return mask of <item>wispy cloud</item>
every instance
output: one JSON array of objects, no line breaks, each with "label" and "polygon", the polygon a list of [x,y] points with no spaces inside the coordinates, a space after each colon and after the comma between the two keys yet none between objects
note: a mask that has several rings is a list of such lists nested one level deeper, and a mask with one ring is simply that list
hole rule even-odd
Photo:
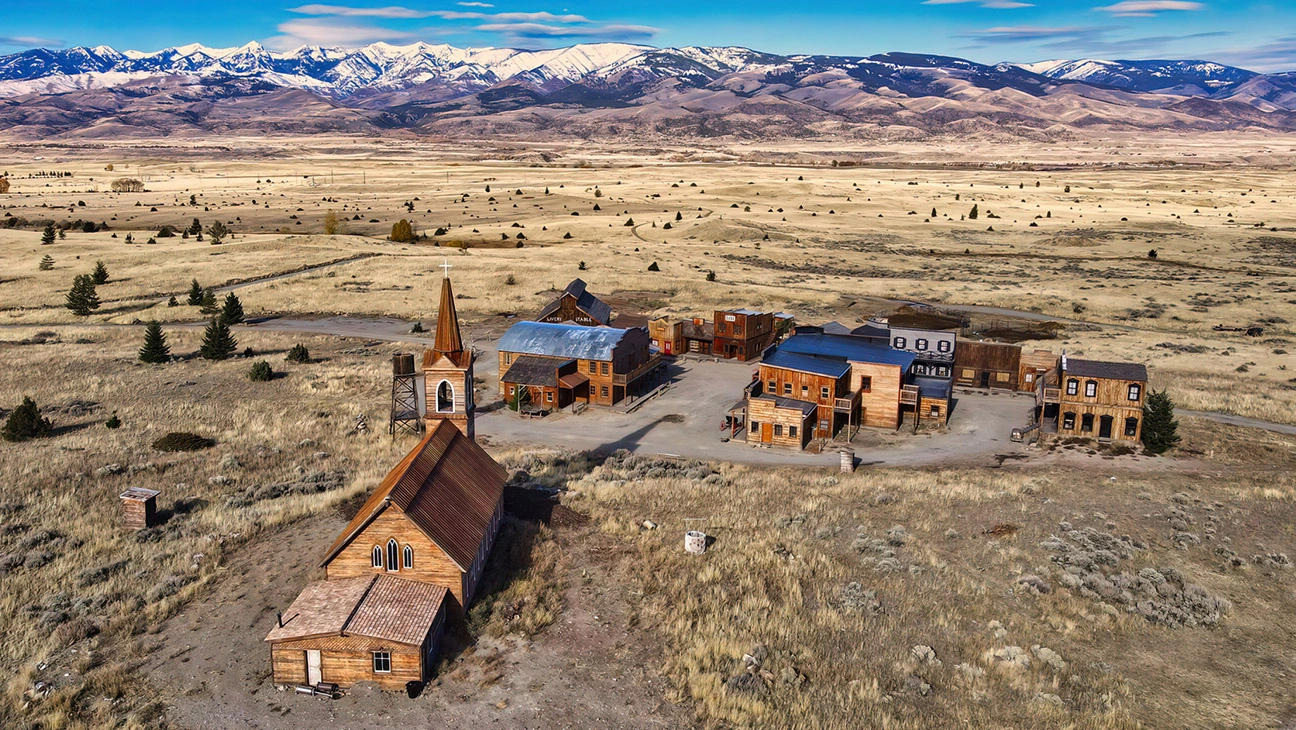
[{"label": "wispy cloud", "polygon": [[307,15],[320,16],[355,17],[366,17],[396,19],[413,19],[429,17],[432,13],[399,6],[376,7],[372,8],[343,6],[322,4],[310,4],[290,9],[289,12]]},{"label": "wispy cloud", "polygon": [[513,39],[525,40],[594,38],[625,41],[649,39],[660,31],[656,28],[642,25],[614,24],[572,26],[535,23],[488,23],[474,27],[480,31],[503,33]]},{"label": "wispy cloud", "polygon": [[277,26],[278,35],[265,41],[267,46],[285,50],[307,45],[353,48],[377,42],[410,43],[425,37],[427,33],[419,34],[337,18],[305,18],[286,21]]},{"label": "wispy cloud", "polygon": [[463,7],[493,8],[495,6],[489,3],[479,2],[458,2],[457,5]]},{"label": "wispy cloud", "polygon": [[[293,13],[316,16],[355,17],[367,17],[397,19],[411,19],[438,18],[448,20],[478,20],[496,22],[532,22],[587,23],[592,22],[584,16],[573,14],[558,14],[547,12],[513,12],[489,13],[478,11],[434,10],[421,10],[400,6],[391,6],[371,8],[321,4],[309,4],[289,9]],[[458,3],[462,6],[489,8],[494,6],[483,3]]]},{"label": "wispy cloud", "polygon": [[1214,60],[1256,71],[1269,73],[1291,71],[1296,71],[1296,36],[1288,36],[1247,48],[1224,49],[1210,53],[1210,57]]},{"label": "wispy cloud", "polygon": [[1203,3],[1184,0],[1124,0],[1113,5],[1096,7],[1095,10],[1111,13],[1115,17],[1153,17],[1159,13],[1173,11],[1197,11],[1202,10],[1206,7]]},{"label": "wispy cloud", "polygon": [[64,40],[32,36],[0,36],[0,46],[16,46],[26,48],[41,47],[56,48],[64,46],[66,42]]},{"label": "wispy cloud", "polygon": [[1023,43],[1047,41],[1097,39],[1114,28],[1107,26],[1078,26],[1056,27],[1022,26],[1001,26],[960,34],[963,37],[987,43]]},{"label": "wispy cloud", "polygon": [[948,5],[976,3],[982,8],[1005,9],[1012,9],[1034,7],[1033,3],[1020,2],[1017,0],[924,0],[923,5]]}]

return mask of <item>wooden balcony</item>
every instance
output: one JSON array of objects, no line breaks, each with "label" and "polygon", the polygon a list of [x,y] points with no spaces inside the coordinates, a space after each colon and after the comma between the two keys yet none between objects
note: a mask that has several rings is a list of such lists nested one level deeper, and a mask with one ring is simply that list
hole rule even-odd
[{"label": "wooden balcony", "polygon": [[612,380],[613,384],[624,386],[634,382],[658,367],[662,364],[662,355],[659,353],[653,353],[646,361],[636,368],[627,373],[620,374],[614,373]]},{"label": "wooden balcony", "polygon": [[852,413],[856,411],[862,399],[862,391],[857,390],[850,393],[845,397],[838,397],[834,399],[833,409],[835,412]]},{"label": "wooden balcony", "polygon": [[900,405],[911,405],[916,407],[919,403],[920,394],[919,387],[915,385],[906,385],[902,387],[900,394]]}]

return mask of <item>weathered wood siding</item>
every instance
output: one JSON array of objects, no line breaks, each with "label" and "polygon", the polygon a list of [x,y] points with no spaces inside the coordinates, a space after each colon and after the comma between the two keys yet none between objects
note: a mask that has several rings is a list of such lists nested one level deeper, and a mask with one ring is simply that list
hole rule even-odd
[{"label": "weathered wood siding", "polygon": [[[445,553],[408,519],[396,505],[391,505],[342,550],[326,567],[326,578],[330,580],[386,572],[406,578],[445,586],[454,599],[451,614],[464,605],[465,591],[464,574]],[[372,566],[372,548],[376,545],[385,549],[390,538],[395,538],[403,554],[404,545],[413,547],[413,568],[390,571]]]},{"label": "weathered wood siding", "polygon": [[956,386],[979,387],[986,386],[992,388],[1016,390],[1020,371],[1021,349],[1019,345],[1004,343],[984,342],[969,340],[957,340],[954,364],[954,378]]},{"label": "weathered wood siding", "polygon": [[558,309],[536,321],[555,323],[572,323],[584,326],[603,326],[595,319],[577,305],[577,299],[569,293],[564,293],[560,298]]},{"label": "weathered wood siding", "polygon": [[679,321],[674,322],[664,319],[658,319],[649,322],[649,329],[650,343],[661,350],[665,355],[678,355],[686,351],[682,332],[684,323]]},{"label": "weathered wood siding", "polygon": [[274,644],[271,648],[271,659],[273,683],[279,685],[304,685],[308,682],[306,657],[304,649],[285,646],[281,644]]},{"label": "weathered wood siding", "polygon": [[155,497],[147,500],[122,500],[123,524],[129,529],[138,530],[153,526],[156,520]]},{"label": "weathered wood siding", "polygon": [[[435,422],[441,420],[450,420],[466,435],[473,438],[472,421],[467,415],[475,406],[473,390],[473,366],[471,362],[466,369],[456,367],[448,359],[443,357],[424,371],[426,398],[426,419],[430,428],[435,426]],[[439,408],[439,391],[442,382],[448,382],[453,390],[449,410]]]},{"label": "weathered wood siding", "polygon": [[1057,365],[1057,356],[1050,351],[1042,350],[1037,350],[1030,352],[1022,352],[1020,356],[1019,372],[1017,384],[1017,390],[1024,392],[1034,392],[1041,377],[1051,369]]},{"label": "weathered wood siding", "polygon": [[943,425],[948,421],[949,403],[948,399],[940,398],[933,398],[921,397],[919,407],[919,420],[925,422],[934,422]]},{"label": "weathered wood siding", "polygon": [[754,359],[773,341],[775,334],[773,313],[746,314],[730,310],[717,310],[714,314],[714,338],[713,353],[725,358],[747,361]]},{"label": "weathered wood siding", "polygon": [[[1093,438],[1100,437],[1102,416],[1109,416],[1113,419],[1111,440],[1136,441],[1141,439],[1143,408],[1148,384],[1142,382],[1077,376],[1064,372],[1059,379],[1058,434],[1063,435],[1081,436]],[[1138,419],[1133,435],[1125,435],[1126,419]],[[1094,397],[1086,396],[1086,383],[1093,381],[1096,385]],[[1093,418],[1092,429],[1084,430],[1084,414],[1091,414]],[[1128,396],[1130,386],[1138,386],[1138,400],[1130,400]],[[1075,381],[1076,394],[1068,394],[1067,389],[1069,381]],[[1066,428],[1067,413],[1075,415],[1072,427]]]},{"label": "weathered wood siding", "polygon": [[752,398],[748,400],[748,411],[747,438],[750,443],[768,443],[775,446],[797,449],[803,449],[810,439],[814,428],[815,415],[803,416],[801,411],[796,409],[779,408],[773,400]]},{"label": "weathered wood siding", "polygon": [[[613,349],[610,360],[578,360],[575,372],[586,375],[589,379],[589,403],[607,406],[614,405],[625,397],[625,387],[614,385],[615,376],[627,374],[647,362],[650,357],[648,330],[641,328],[630,328]],[[498,354],[500,399],[507,399],[507,390],[503,375],[520,354],[501,350]],[[566,361],[566,358],[552,358],[556,363]]]},{"label": "weathered wood siding", "polygon": [[862,426],[893,429],[898,427],[900,420],[900,395],[904,374],[900,366],[874,363],[855,362],[851,364],[850,390],[861,390],[865,378],[869,379],[870,387],[861,392]]},{"label": "weathered wood siding", "polygon": [[[816,404],[818,412],[812,424],[814,431],[813,438],[829,438],[833,436],[833,407],[836,397],[844,397],[847,393],[847,378],[838,378],[761,364],[759,368],[759,376],[765,392],[771,395],[805,401]],[[827,396],[823,394],[827,387]]]}]

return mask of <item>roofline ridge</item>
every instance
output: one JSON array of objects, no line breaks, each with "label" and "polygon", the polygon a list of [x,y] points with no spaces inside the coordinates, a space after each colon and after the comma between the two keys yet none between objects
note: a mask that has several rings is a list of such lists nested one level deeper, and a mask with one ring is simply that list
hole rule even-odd
[{"label": "roofline ridge", "polygon": [[355,603],[347,617],[344,621],[338,633],[340,637],[345,637],[348,627],[372,590],[378,579],[382,577],[382,574],[374,574],[371,578],[359,600]]}]

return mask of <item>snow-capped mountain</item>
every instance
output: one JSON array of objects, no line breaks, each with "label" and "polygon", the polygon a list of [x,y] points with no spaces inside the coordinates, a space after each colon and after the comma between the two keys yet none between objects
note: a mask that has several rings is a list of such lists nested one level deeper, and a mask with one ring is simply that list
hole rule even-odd
[{"label": "snow-capped mountain", "polygon": [[377,134],[396,129],[458,136],[559,134],[587,138],[598,135],[780,137],[970,135],[1051,139],[1093,128],[1215,130],[1247,128],[1296,131],[1296,74],[1263,74],[1203,61],[1051,61],[1032,64],[982,64],[958,58],[898,52],[871,56],[779,55],[738,47],[657,48],[623,43],[593,43],[553,49],[462,48],[441,44],[374,44],[353,50],[309,46],[281,53],[250,42],[237,48],[213,48],[193,44],[151,52],[119,51],[106,46],[32,50],[0,57],[0,130],[38,140],[64,134],[108,137],[246,130],[293,133],[331,131]]},{"label": "snow-capped mountain", "polygon": [[1180,91],[1187,95],[1208,94],[1234,87],[1259,75],[1254,72],[1207,61],[1189,60],[1151,60],[1141,61],[1119,60],[1115,61],[1085,59],[1081,60],[1056,60],[1017,65],[1027,70],[1054,79],[1076,81],[1144,92],[1168,91]]}]

